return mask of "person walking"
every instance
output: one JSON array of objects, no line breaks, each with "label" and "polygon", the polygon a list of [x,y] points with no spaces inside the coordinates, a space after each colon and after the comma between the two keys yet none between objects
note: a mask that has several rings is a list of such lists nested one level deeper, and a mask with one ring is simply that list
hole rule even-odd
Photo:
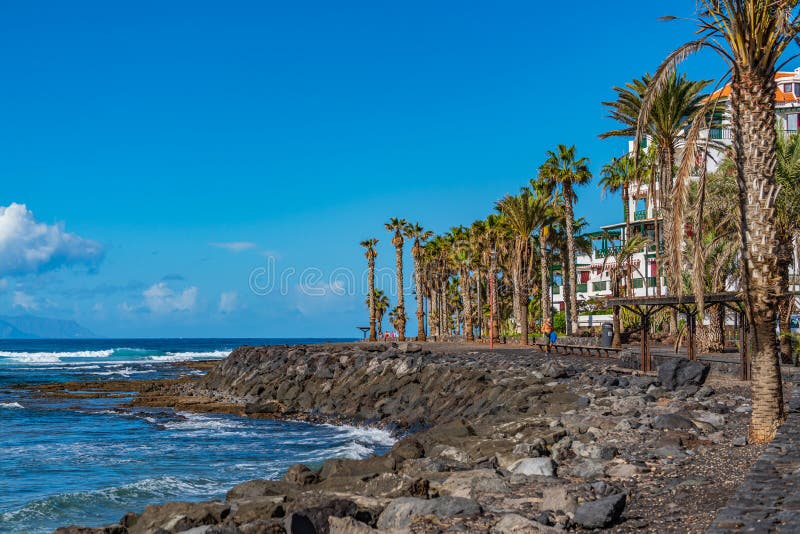
[{"label": "person walking", "polygon": [[555,341],[556,336],[553,328],[551,322],[548,320],[542,324],[541,332],[545,338],[545,350],[548,355],[550,354],[552,345]]}]

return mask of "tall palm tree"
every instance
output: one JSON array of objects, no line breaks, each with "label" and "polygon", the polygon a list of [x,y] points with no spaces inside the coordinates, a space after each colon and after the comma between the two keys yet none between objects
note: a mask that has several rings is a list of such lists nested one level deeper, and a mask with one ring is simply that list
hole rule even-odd
[{"label": "tall palm tree", "polygon": [[484,220],[475,220],[470,227],[470,237],[471,241],[470,245],[474,253],[474,269],[476,292],[475,291],[476,303],[475,307],[477,318],[477,336],[480,340],[484,332],[484,313],[482,299],[482,281],[483,269],[487,262],[489,253],[487,245],[487,240],[486,229]]},{"label": "tall palm tree", "polygon": [[[656,246],[656,263],[667,275],[667,291],[672,295],[681,293],[680,276],[682,269],[683,232],[689,180],[689,172],[675,173],[679,154],[688,161],[696,151],[697,137],[688,135],[693,126],[703,124],[705,115],[710,112],[703,90],[709,85],[710,81],[689,81],[684,74],[679,76],[674,71],[652,96],[652,104],[645,109],[644,99],[652,80],[650,74],[634,80],[623,87],[615,87],[618,96],[616,101],[602,103],[610,109],[610,117],[621,123],[624,128],[603,133],[600,137],[622,136],[629,137],[646,136],[651,139],[654,146],[657,172],[652,191],[648,189],[648,194],[655,202],[654,206],[660,211],[661,224],[656,214],[655,228]],[[670,328],[674,333],[677,329],[677,314],[673,311],[671,315]],[[660,294],[661,283],[656,283],[656,292]],[[660,253],[663,240],[665,257]],[[688,138],[692,138],[695,142],[686,143]],[[641,118],[641,128],[637,130]],[[682,168],[688,171],[688,166]]]},{"label": "tall palm tree", "polygon": [[[377,329],[377,336],[381,336],[383,334],[382,325],[382,319],[389,307],[389,300],[383,290],[375,289],[373,296],[375,307]],[[369,305],[370,298],[369,295],[365,302]],[[393,324],[394,317],[390,317],[390,323]]]},{"label": "tall palm tree", "polygon": [[792,337],[789,335],[793,296],[789,292],[790,287],[789,272],[794,256],[794,242],[800,232],[800,136],[796,133],[788,136],[781,130],[777,137],[777,157],[776,180],[780,188],[776,201],[776,223],[779,241],[778,268],[780,277],[779,298],[780,344],[782,362],[788,364],[792,363],[793,357]]},{"label": "tall palm tree", "polygon": [[490,335],[493,341],[499,337],[501,318],[499,312],[499,293],[497,257],[502,245],[502,238],[507,230],[505,217],[495,214],[489,214],[486,218],[484,225],[486,234],[488,254],[487,272],[489,299],[490,314],[493,318],[492,324],[490,328]]},{"label": "tall palm tree", "polygon": [[550,267],[550,255],[548,249],[548,241],[551,234],[553,225],[561,223],[560,216],[563,212],[559,207],[553,184],[547,180],[538,178],[531,180],[531,186],[536,195],[545,202],[546,210],[538,228],[539,262],[541,293],[542,323],[552,322],[552,301],[550,291],[551,282]]},{"label": "tall palm tree", "polygon": [[539,168],[539,175],[545,180],[560,188],[564,206],[565,227],[567,234],[567,260],[565,264],[568,282],[564,284],[570,319],[567,325],[567,335],[575,334],[578,330],[577,291],[577,278],[574,233],[574,217],[573,206],[577,199],[573,186],[587,184],[592,177],[588,167],[589,161],[586,157],[577,158],[575,146],[558,145],[555,151],[547,151],[547,161]]},{"label": "tall palm tree", "polygon": [[[611,255],[604,257],[602,269],[609,272],[611,290],[613,298],[619,298],[621,294],[620,288],[622,280],[630,280],[632,271],[636,269],[633,265],[633,256],[639,252],[646,246],[648,241],[646,237],[641,234],[637,234],[632,236],[623,243],[615,253],[613,263],[608,263]],[[613,336],[612,345],[615,347],[621,347],[621,341],[620,336],[621,330],[620,307],[615,305],[612,309],[613,317]],[[608,239],[612,239],[609,234]],[[640,273],[640,276],[645,276]]]},{"label": "tall palm tree", "polygon": [[361,241],[360,245],[365,248],[365,256],[368,261],[368,302],[370,326],[370,330],[369,341],[377,341],[376,330],[376,313],[375,290],[375,258],[378,256],[375,247],[379,241],[376,237]]},{"label": "tall palm tree", "polygon": [[704,49],[712,49],[727,63],[731,77],[730,110],[733,131],[732,142],[737,173],[742,267],[741,282],[747,319],[751,326],[753,347],[752,386],[753,408],[749,432],[751,442],[771,441],[785,417],[780,366],[775,327],[777,317],[779,276],[777,261],[779,245],[775,212],[777,185],[775,171],[777,167],[775,117],[776,75],[780,58],[797,36],[800,20],[796,10],[797,0],[700,0],[701,10],[696,21],[698,26],[697,37],[681,46],[670,54],[655,73],[647,93],[642,111],[649,111],[654,95],[665,85],[678,63],[689,55]]},{"label": "tall palm tree", "polygon": [[384,225],[387,230],[394,233],[391,241],[396,250],[396,274],[398,294],[397,297],[397,305],[395,309],[395,322],[399,341],[405,341],[405,327],[406,321],[404,301],[403,259],[403,253],[404,237],[407,232],[409,224],[405,219],[399,218],[392,218]]},{"label": "tall palm tree", "polygon": [[408,224],[403,234],[406,238],[414,240],[412,247],[412,257],[414,261],[414,274],[417,308],[416,312],[417,322],[417,341],[426,341],[425,322],[423,279],[422,265],[423,259],[423,243],[432,237],[433,232],[426,230],[418,223]]},{"label": "tall palm tree", "polygon": [[533,263],[533,254],[532,235],[540,223],[547,209],[546,201],[535,196],[525,187],[519,195],[507,195],[496,204],[496,208],[502,213],[506,220],[513,239],[510,276],[512,280],[516,321],[521,335],[521,344],[528,345],[528,302],[530,295],[530,282]]}]

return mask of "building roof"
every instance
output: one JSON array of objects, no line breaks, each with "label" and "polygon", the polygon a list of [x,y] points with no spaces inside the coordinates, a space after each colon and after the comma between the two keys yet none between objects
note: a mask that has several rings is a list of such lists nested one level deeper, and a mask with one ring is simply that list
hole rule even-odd
[{"label": "building roof", "polygon": [[[794,94],[793,92],[783,92],[780,82],[787,81],[783,78],[790,78],[794,79],[797,73],[793,72],[778,72],[775,77],[776,82],[780,83],[776,89],[776,103],[796,102],[800,101]],[[709,98],[716,98],[725,99],[729,97],[731,92],[731,84],[729,83],[722,88],[712,93]]]}]

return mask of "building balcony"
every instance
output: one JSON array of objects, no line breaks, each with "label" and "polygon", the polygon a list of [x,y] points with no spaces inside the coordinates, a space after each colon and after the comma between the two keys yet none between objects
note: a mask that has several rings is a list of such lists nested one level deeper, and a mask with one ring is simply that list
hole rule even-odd
[{"label": "building balcony", "polygon": [[576,287],[577,293],[586,293],[587,291],[587,283],[578,283]]},{"label": "building balcony", "polygon": [[[709,139],[716,140],[732,140],[732,129],[728,128],[711,128],[709,131]],[[799,131],[795,129],[786,129],[782,131],[787,135],[795,134]]]}]

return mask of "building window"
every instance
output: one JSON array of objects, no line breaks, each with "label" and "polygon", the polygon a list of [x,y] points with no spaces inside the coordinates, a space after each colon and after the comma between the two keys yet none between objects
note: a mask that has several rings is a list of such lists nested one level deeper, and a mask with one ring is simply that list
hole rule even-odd
[{"label": "building window", "polygon": [[800,96],[800,83],[795,83],[794,86],[794,95],[796,96]]},{"label": "building window", "polygon": [[788,93],[794,92],[793,91],[793,84],[789,83],[787,84],[783,84],[782,88],[783,92]]}]

